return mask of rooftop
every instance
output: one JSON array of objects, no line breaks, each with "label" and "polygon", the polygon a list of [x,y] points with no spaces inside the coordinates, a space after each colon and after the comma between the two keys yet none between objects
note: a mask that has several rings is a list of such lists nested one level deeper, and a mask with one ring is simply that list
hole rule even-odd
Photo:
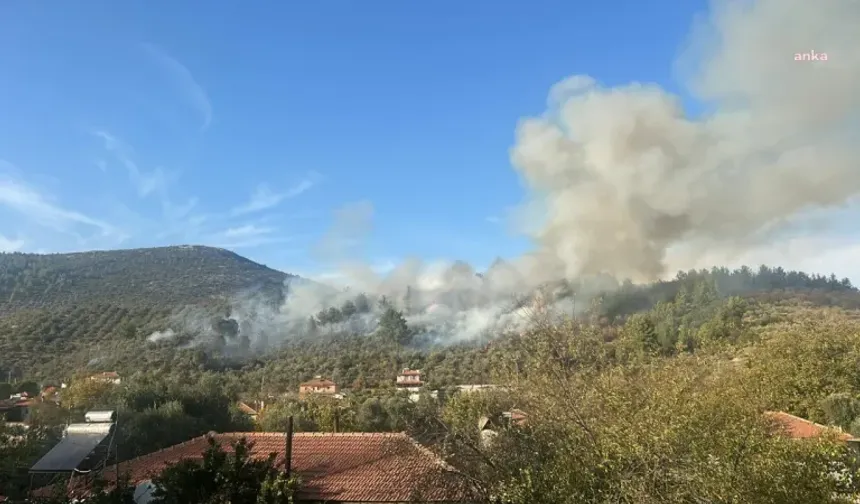
[{"label": "rooftop", "polygon": [[825,426],[797,416],[784,412],[766,412],[765,416],[775,421],[789,437],[797,439],[802,439],[819,437],[828,432],[836,432],[838,440],[847,441],[855,438],[851,435],[846,433],[835,427]]},{"label": "rooftop", "polygon": [[257,411],[253,408],[244,402],[238,402],[238,409],[243,413],[249,415],[257,415]]},{"label": "rooftop", "polygon": [[317,377],[311,380],[301,383],[299,387],[329,387],[336,386],[335,382]]},{"label": "rooftop", "polygon": [[[404,433],[296,433],[293,438],[292,457],[292,468],[301,478],[300,498],[341,502],[406,502],[418,492],[425,501],[463,502],[466,495],[464,483],[455,478],[446,465],[430,451],[420,446]],[[262,458],[277,452],[276,464],[283,465],[285,449],[285,435],[281,433],[266,433],[252,432],[216,434],[201,436],[177,445],[120,464],[120,472],[129,475],[132,484],[137,485],[154,477],[167,466],[185,459],[200,460],[208,445],[206,436],[212,436],[227,452],[232,450],[231,443],[244,437],[253,443],[252,456]],[[105,474],[113,474],[114,468],[108,467]]]}]

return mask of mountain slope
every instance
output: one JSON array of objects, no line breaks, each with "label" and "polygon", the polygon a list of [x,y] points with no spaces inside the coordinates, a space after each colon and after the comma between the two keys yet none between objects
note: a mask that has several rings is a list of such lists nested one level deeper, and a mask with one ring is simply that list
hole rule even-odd
[{"label": "mountain slope", "polygon": [[285,279],[291,276],[256,263],[227,250],[200,246],[176,246],[170,247],[44,255],[15,253],[0,255],[0,315],[23,309],[56,308],[100,302],[129,307],[170,307],[201,302],[214,297],[228,295],[244,289],[254,288],[273,293],[279,292]]},{"label": "mountain slope", "polygon": [[119,363],[104,357],[122,355],[135,360],[146,347],[144,338],[153,331],[163,329],[171,314],[188,305],[205,305],[206,312],[221,313],[228,309],[230,296],[250,290],[275,302],[282,300],[284,280],[295,277],[259,264],[224,249],[199,246],[175,246],[170,247],[61,254],[0,254],[0,372],[23,375],[33,373],[50,376],[84,367],[98,365],[113,366]]}]

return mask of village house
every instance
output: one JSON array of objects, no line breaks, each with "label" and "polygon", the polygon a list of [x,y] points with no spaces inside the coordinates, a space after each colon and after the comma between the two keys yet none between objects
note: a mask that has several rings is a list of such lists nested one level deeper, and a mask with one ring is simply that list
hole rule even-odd
[{"label": "village house", "polygon": [[497,435],[499,430],[512,427],[518,427],[526,425],[528,415],[520,409],[514,409],[494,415],[481,417],[478,422],[478,429],[480,436],[481,445],[488,446]]},{"label": "village house", "polygon": [[256,409],[250,406],[244,402],[240,401],[236,404],[239,411],[249,417],[253,421],[257,420],[260,409]]},{"label": "village house", "polygon": [[421,370],[415,370],[404,368],[396,379],[396,386],[399,388],[412,391],[418,391],[423,385]]},{"label": "village house", "polygon": [[794,439],[806,439],[819,437],[831,433],[835,435],[838,440],[845,442],[850,442],[855,441],[855,437],[837,427],[822,425],[800,417],[779,411],[780,412],[765,412],[765,417],[771,420],[782,434]]},{"label": "village house", "polygon": [[323,379],[319,374],[314,379],[300,384],[299,391],[300,398],[310,394],[318,394],[334,396],[338,395],[338,387],[336,383],[327,379]]},{"label": "village house", "polygon": [[[297,502],[324,502],[332,504],[417,503],[431,503],[466,504],[478,501],[468,483],[434,454],[403,433],[296,433],[292,435],[290,467],[292,473],[299,477],[300,484],[296,497]],[[286,434],[278,432],[240,433],[208,434],[162,450],[120,463],[120,471],[136,489],[135,496],[136,504],[146,504],[151,500],[152,480],[167,466],[185,460],[201,460],[211,438],[229,453],[233,444],[243,437],[252,443],[251,456],[262,460],[270,454],[276,454],[275,464],[285,466]],[[70,488],[70,497],[87,495],[89,488]],[[103,474],[114,475],[116,470],[113,465],[103,469]],[[109,486],[112,478],[108,476],[106,480]],[[39,489],[47,493],[49,489]]]},{"label": "village house", "polygon": [[29,419],[30,409],[37,401],[31,398],[25,393],[12,395],[9,399],[0,401],[0,418],[4,418],[6,422],[13,423],[24,423]]},{"label": "village house", "polygon": [[108,371],[96,374],[89,377],[90,380],[103,382],[108,383],[112,383],[116,385],[121,384],[121,378],[117,372],[113,371]]},{"label": "village house", "polygon": [[58,388],[54,386],[45,386],[40,393],[40,397],[42,401],[59,402],[60,397]]}]

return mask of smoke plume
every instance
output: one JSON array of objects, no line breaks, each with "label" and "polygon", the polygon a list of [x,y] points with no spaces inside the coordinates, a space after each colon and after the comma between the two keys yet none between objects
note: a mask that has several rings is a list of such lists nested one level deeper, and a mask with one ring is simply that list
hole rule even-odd
[{"label": "smoke plume", "polygon": [[[685,266],[698,252],[715,247],[734,253],[773,235],[806,210],[843,205],[860,192],[858,125],[860,73],[860,3],[853,0],[762,0],[754,2],[716,2],[709,23],[694,31],[690,48],[681,61],[694,70],[689,91],[715,111],[697,118],[686,115],[680,99],[653,85],[636,83],[607,90],[588,76],[571,77],[553,88],[546,116],[521,121],[512,153],[512,162],[546,212],[544,223],[533,233],[541,252],[556,262],[565,277],[601,271],[648,281],[664,274],[670,267]],[[826,54],[827,61],[796,61],[796,54]]]},{"label": "smoke plume", "polygon": [[[518,126],[510,160],[529,190],[523,210],[540,216],[529,225],[536,249],[526,256],[509,262],[499,261],[480,275],[465,263],[429,265],[409,260],[383,276],[362,264],[344,264],[343,250],[353,252],[370,228],[371,206],[364,204],[340,214],[331,236],[321,246],[328,259],[337,260],[347,290],[306,282],[291,282],[284,305],[264,308],[250,296],[234,302],[233,316],[252,345],[307,330],[311,315],[355,301],[359,291],[369,296],[368,307],[328,326],[370,332],[379,319],[379,299],[384,297],[403,311],[408,321],[444,341],[468,339],[525,324],[527,305],[517,296],[548,284],[557,309],[570,313],[576,301],[585,306],[589,294],[616,286],[614,278],[653,280],[693,265],[706,252],[709,259],[730,258],[797,228],[805,214],[849,204],[860,191],[860,137],[860,30],[860,3],[855,0],[763,0],[714,2],[708,21],[696,26],[678,66],[686,71],[688,91],[706,110],[697,116],[686,112],[681,98],[655,85],[638,83],[608,89],[589,76],[573,76],[552,87],[544,115],[522,120]],[[816,61],[802,60],[816,53]]]}]

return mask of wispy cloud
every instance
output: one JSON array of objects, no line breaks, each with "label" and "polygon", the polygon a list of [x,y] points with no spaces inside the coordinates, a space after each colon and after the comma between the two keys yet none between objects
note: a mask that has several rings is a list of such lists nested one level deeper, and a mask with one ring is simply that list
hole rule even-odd
[{"label": "wispy cloud", "polygon": [[130,179],[137,189],[139,196],[145,197],[151,194],[156,193],[163,195],[170,178],[160,167],[148,172],[141,170],[137,164],[133,159],[133,149],[106,130],[97,130],[92,133],[103,141],[104,148],[112,154],[120,164],[126,168]]},{"label": "wispy cloud", "polygon": [[0,252],[14,252],[19,251],[23,248],[26,243],[25,239],[10,239],[0,233]]},{"label": "wispy cloud", "polygon": [[231,238],[237,238],[241,237],[244,238],[256,236],[267,235],[273,233],[276,229],[269,227],[259,227],[253,224],[249,224],[239,227],[229,228],[222,233],[224,237]]},{"label": "wispy cloud", "polygon": [[82,213],[65,208],[54,202],[46,195],[22,181],[6,176],[0,175],[0,205],[4,206],[23,215],[27,219],[54,230],[68,232],[75,226],[82,225],[100,230],[103,235],[119,234],[117,229],[104,221],[90,217]]},{"label": "wispy cloud", "polygon": [[243,215],[260,211],[276,207],[284,201],[288,199],[293,198],[311,189],[318,181],[319,175],[312,172],[297,184],[282,192],[274,192],[265,184],[260,184],[251,196],[248,202],[233,209],[231,213],[234,216]]},{"label": "wispy cloud", "polygon": [[202,130],[208,129],[212,121],[213,109],[210,100],[204,88],[198,83],[189,69],[175,58],[170,55],[163,49],[152,43],[142,43],[141,48],[169,73],[171,78],[202,117]]}]

